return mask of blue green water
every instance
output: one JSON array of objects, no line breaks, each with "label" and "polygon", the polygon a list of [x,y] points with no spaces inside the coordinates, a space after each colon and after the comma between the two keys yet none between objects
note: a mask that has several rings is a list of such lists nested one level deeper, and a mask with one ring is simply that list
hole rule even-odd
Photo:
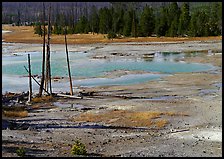
[{"label": "blue green water", "polygon": [[[211,65],[205,64],[193,63],[189,63],[181,62],[181,59],[184,58],[185,54],[169,53],[156,53],[156,56],[152,59],[126,59],[118,57],[110,60],[106,59],[92,59],[88,57],[89,53],[75,52],[69,52],[70,64],[73,83],[73,86],[78,86],[87,87],[109,85],[121,85],[136,84],[144,82],[151,80],[157,80],[164,76],[180,72],[190,72],[205,71],[214,69],[215,67]],[[27,53],[21,52],[23,53],[17,53],[18,56],[2,56],[2,92],[9,91],[15,92],[28,91],[28,77],[20,77],[28,74],[24,68],[25,65],[28,69],[27,64]],[[68,77],[67,65],[66,61],[66,57],[64,52],[51,52],[51,70],[52,76],[61,76]],[[41,75],[42,57],[40,52],[29,52],[31,59],[31,69],[33,75]],[[145,71],[145,74],[134,74],[124,75],[120,77],[112,78],[102,78],[103,74],[116,70],[134,70]],[[69,87],[68,81],[60,83],[53,82],[52,86],[54,91],[67,91]],[[33,91],[38,90],[38,85],[33,82]],[[161,74],[157,74],[158,72]]]},{"label": "blue green water", "polygon": [[[79,52],[70,52],[69,56],[70,60],[71,74],[77,78],[82,77],[96,77],[104,74],[105,72],[109,72],[117,70],[141,70],[149,72],[171,73],[184,72],[190,72],[205,71],[213,68],[213,66],[211,65],[194,63],[176,62],[177,59],[184,56],[181,54],[166,54],[158,53],[156,57],[152,61],[148,61],[141,59],[138,60],[134,59],[114,59],[110,60],[102,59],[92,59],[88,58],[86,54]],[[25,65],[27,68],[27,55],[23,55],[19,56],[9,57],[2,57],[2,73],[9,75],[28,75],[24,68]],[[62,52],[53,52],[51,55],[51,70],[52,76],[67,76],[68,74],[65,54]],[[42,61],[41,54],[37,52],[30,52],[32,69],[32,74],[37,75],[41,75],[41,71]]]}]

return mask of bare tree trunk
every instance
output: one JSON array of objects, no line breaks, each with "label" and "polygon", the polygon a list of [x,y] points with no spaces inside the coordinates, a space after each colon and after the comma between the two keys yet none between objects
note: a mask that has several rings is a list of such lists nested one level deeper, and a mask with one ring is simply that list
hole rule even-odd
[{"label": "bare tree trunk", "polygon": [[51,16],[51,5],[50,3],[49,14],[49,19],[48,32],[49,32],[48,35],[48,40],[49,54],[49,81],[50,93],[52,94],[51,78],[51,74],[50,59],[50,41],[51,27],[51,18],[50,20]]},{"label": "bare tree trunk", "polygon": [[48,24],[48,35],[47,48],[46,63],[46,77],[45,84],[45,88],[48,92],[48,87],[50,87],[50,92],[52,95],[51,83],[51,79],[50,64],[50,32],[51,28],[50,19],[51,5],[49,8]]},{"label": "bare tree trunk", "polygon": [[43,2],[43,19],[42,20],[44,32],[43,43],[43,50],[42,65],[42,73],[41,82],[39,90],[39,97],[42,96],[43,89],[44,85],[45,73],[44,74],[45,70],[45,33],[46,35],[45,30],[45,6]]},{"label": "bare tree trunk", "polygon": [[28,54],[28,64],[29,78],[29,95],[28,102],[31,102],[32,100],[32,85],[31,72],[30,58],[30,54]]},{"label": "bare tree trunk", "polygon": [[47,47],[46,61],[46,68],[45,81],[45,87],[44,87],[48,92],[48,85],[49,77],[49,73],[48,60],[48,49]]},{"label": "bare tree trunk", "polygon": [[67,61],[68,69],[70,84],[70,94],[73,95],[72,82],[70,70],[69,60],[68,51],[67,44],[67,40],[66,36],[67,32],[66,25],[65,28],[65,39],[66,51]]}]

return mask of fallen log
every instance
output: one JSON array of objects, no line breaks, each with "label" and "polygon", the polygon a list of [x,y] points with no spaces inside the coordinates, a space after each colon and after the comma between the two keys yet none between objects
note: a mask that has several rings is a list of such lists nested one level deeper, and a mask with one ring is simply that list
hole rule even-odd
[{"label": "fallen log", "polygon": [[191,130],[188,128],[184,129],[177,130],[179,129],[171,130],[170,133],[177,133],[187,131]]},{"label": "fallen log", "polygon": [[56,94],[56,96],[63,97],[71,98],[78,99],[83,99],[83,97],[76,96],[72,95],[68,95],[62,94],[58,93],[60,94]]},{"label": "fallen log", "polygon": [[94,96],[92,95],[96,92],[80,92],[78,93],[82,96]]},{"label": "fallen log", "polygon": [[[40,86],[41,86],[37,80],[32,76],[31,76],[34,81]],[[49,96],[50,94],[47,90],[43,88],[44,92],[45,91]],[[24,66],[25,70],[28,72],[27,68]]]}]

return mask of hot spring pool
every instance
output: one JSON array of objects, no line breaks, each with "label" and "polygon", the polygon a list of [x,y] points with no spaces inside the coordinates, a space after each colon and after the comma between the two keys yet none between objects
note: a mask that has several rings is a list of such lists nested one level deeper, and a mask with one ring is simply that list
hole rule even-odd
[{"label": "hot spring pool", "polygon": [[[215,68],[214,66],[208,64],[190,63],[186,63],[180,60],[186,55],[183,53],[156,53],[154,58],[149,60],[139,59],[126,59],[122,58],[106,59],[92,59],[87,56],[91,53],[75,52],[69,52],[70,64],[71,69],[71,73],[73,77],[73,85],[85,86],[92,87],[90,86],[113,85],[120,85],[135,84],[145,82],[151,80],[155,80],[167,75],[180,72],[195,72],[211,70]],[[26,76],[27,73],[24,68],[25,65],[28,69],[27,64],[27,54],[30,54],[31,58],[31,67],[33,75],[41,75],[42,57],[41,52],[20,52],[15,55],[2,57],[2,92],[9,91],[17,92],[18,91],[28,91],[28,77],[21,77],[22,76]],[[66,58],[65,52],[61,52],[51,52],[51,70],[52,76],[59,76],[68,77]],[[118,77],[114,78],[102,78],[103,74],[117,70],[144,71],[147,73],[143,74],[131,74]],[[63,83],[53,83],[52,86],[54,90],[63,89],[63,87],[68,88],[67,84]],[[34,89],[38,90],[38,86],[33,82]],[[155,74],[152,72],[156,72]]]}]

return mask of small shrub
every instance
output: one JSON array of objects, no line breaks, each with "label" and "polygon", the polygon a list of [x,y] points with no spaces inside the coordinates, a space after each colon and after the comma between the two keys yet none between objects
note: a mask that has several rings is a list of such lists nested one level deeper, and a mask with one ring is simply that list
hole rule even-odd
[{"label": "small shrub", "polygon": [[78,140],[77,140],[74,145],[73,145],[71,150],[71,154],[76,155],[85,155],[87,153],[85,145]]},{"label": "small shrub", "polygon": [[2,115],[6,117],[21,117],[21,118],[29,116],[28,115],[28,111],[3,111]]},{"label": "small shrub", "polygon": [[116,33],[112,32],[109,32],[107,36],[108,39],[112,39],[117,37]]},{"label": "small shrub", "polygon": [[52,101],[53,99],[53,97],[51,96],[43,96],[41,97],[36,97],[32,99],[33,104],[34,103],[38,103],[43,102]]},{"label": "small shrub", "polygon": [[24,157],[26,152],[24,148],[22,147],[21,147],[17,149],[16,152],[18,156],[23,157]]}]

